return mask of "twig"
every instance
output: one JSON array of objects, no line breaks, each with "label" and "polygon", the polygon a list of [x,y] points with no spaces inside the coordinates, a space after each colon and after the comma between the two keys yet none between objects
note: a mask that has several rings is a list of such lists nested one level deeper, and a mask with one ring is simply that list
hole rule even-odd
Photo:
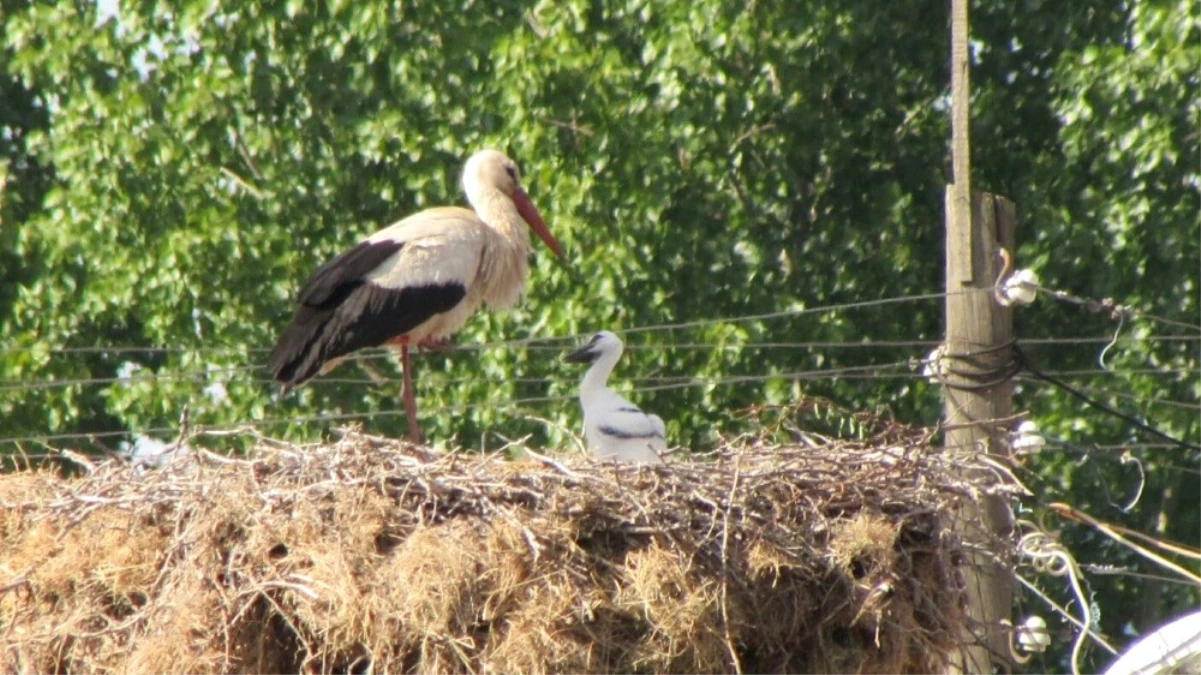
[{"label": "twig", "polygon": [[[622,553],[655,543],[686,557],[717,611],[705,614],[706,628],[719,641],[710,648],[713,665],[740,672],[754,655],[755,603],[763,590],[743,572],[749,545],[768,540],[797,574],[829,575],[828,553],[818,541],[829,536],[831,523],[864,511],[903,527],[981,494],[977,478],[1000,470],[967,453],[961,460],[974,472],[972,480],[950,473],[948,458],[930,451],[931,429],[910,429],[889,420],[847,415],[865,438],[849,440],[806,434],[807,442],[774,443],[770,434],[782,433],[791,418],[785,414],[773,427],[720,442],[712,451],[658,467],[596,461],[595,457],[524,449],[531,462],[512,464],[495,452],[485,455],[459,450],[444,455],[351,428],[335,429],[336,442],[294,445],[250,431],[244,438],[259,441],[246,459],[193,447],[197,459],[220,467],[204,474],[154,470],[131,482],[124,464],[105,459],[88,476],[48,480],[14,506],[16,517],[44,522],[59,539],[85,520],[132,529],[154,523],[165,542],[150,564],[153,581],[134,584],[151,608],[176,600],[174,583],[199,573],[221,613],[213,615],[209,639],[215,664],[238,653],[249,612],[278,613],[281,630],[297,632],[295,661],[315,666],[329,655],[321,607],[378,581],[373,565],[400,560],[386,553],[422,526],[494,521],[522,536],[480,544],[484,554],[515,558],[524,592],[506,595],[498,612],[539,610],[523,603],[576,592],[588,613],[620,597],[629,574]],[[923,596],[934,625],[912,638],[929,653],[946,649],[945,636],[961,634],[954,625],[958,597],[951,575],[925,587],[898,588],[898,597]],[[987,542],[938,538],[919,547],[930,555],[949,556]],[[98,619],[91,627],[106,631],[98,640],[124,640],[140,628]],[[456,634],[446,633],[434,648],[466,661],[460,669],[476,668],[471,650],[453,651]],[[384,670],[426,653],[373,652],[372,665]],[[548,575],[529,568],[534,560],[545,571],[548,558],[572,587],[545,587]],[[825,584],[830,597],[820,612],[850,602],[841,596],[856,583]],[[327,554],[353,570],[345,585],[322,569]],[[878,623],[880,650],[891,649],[896,622]],[[894,585],[931,584],[887,570]],[[105,587],[100,581],[78,591],[84,604]],[[564,629],[561,620],[547,607],[547,634]],[[36,583],[30,591],[4,597],[35,601],[41,591]],[[467,528],[465,537],[492,536],[490,528]],[[182,436],[191,439],[206,433],[190,426]],[[802,621],[809,608],[801,601],[795,609]],[[473,546],[455,536],[445,546]],[[361,621],[338,610],[339,620]],[[789,594],[792,583],[771,592]]]},{"label": "twig", "polygon": [[60,456],[68,460],[72,463],[82,468],[89,474],[96,472],[96,465],[86,456],[68,449],[58,449],[47,446],[48,449]]},{"label": "twig", "polygon": [[526,447],[524,454],[554,469],[563,475],[578,480],[582,480],[581,476],[575,472],[567,468],[562,464],[550,458],[540,454]]},{"label": "twig", "polygon": [[1063,503],[1052,503],[1047,507],[1062,517],[1090,525],[1106,536],[1126,546],[1140,555],[1154,562],[1183,576],[1201,587],[1201,577],[1149,550],[1132,542],[1108,525]]},{"label": "twig", "polygon": [[737,675],[742,675],[743,671],[739,656],[733,640],[730,625],[730,617],[728,603],[728,592],[730,575],[729,566],[728,547],[730,528],[730,514],[733,509],[738,486],[740,471],[740,462],[736,457],[734,465],[733,476],[723,516],[723,525],[721,545],[721,559],[722,575],[721,596],[723,627],[725,643]]},{"label": "twig", "polygon": [[229,168],[222,166],[220,171],[249,193],[255,198],[260,200],[263,199],[263,192],[251,184]]},{"label": "twig", "polygon": [[595,136],[595,132],[586,126],[577,124],[573,122],[565,122],[544,117],[538,117],[539,121],[549,125],[570,130],[575,133],[590,137]]}]

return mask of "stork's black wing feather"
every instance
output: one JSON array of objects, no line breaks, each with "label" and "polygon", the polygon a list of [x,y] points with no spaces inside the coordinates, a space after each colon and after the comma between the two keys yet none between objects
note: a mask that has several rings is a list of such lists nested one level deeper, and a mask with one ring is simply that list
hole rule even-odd
[{"label": "stork's black wing feather", "polygon": [[325,363],[362,349],[384,345],[389,339],[405,334],[435,315],[453,309],[466,295],[466,289],[457,283],[390,289],[361,281],[357,287],[345,284],[340,289],[337,305],[328,300],[322,308],[302,305],[268,357],[267,369],[278,382],[291,386],[299,385],[318,374]]},{"label": "stork's black wing feather", "polygon": [[362,283],[363,279],[385,261],[404,247],[404,242],[387,239],[376,241],[364,241],[345,251],[318,269],[308,280],[299,295],[299,302],[310,307],[320,307],[330,304],[337,304],[355,287]]},{"label": "stork's black wing feather", "polygon": [[317,374],[325,363],[361,349],[383,345],[387,340],[404,334],[435,315],[450,310],[466,296],[466,287],[456,283],[432,284],[395,289],[383,287],[364,280],[370,273],[403,248],[403,243],[391,240],[362,242],[323,266],[311,276],[300,293],[300,304],[291,322],[281,335],[268,358],[266,368],[278,382],[291,386],[299,385]]}]

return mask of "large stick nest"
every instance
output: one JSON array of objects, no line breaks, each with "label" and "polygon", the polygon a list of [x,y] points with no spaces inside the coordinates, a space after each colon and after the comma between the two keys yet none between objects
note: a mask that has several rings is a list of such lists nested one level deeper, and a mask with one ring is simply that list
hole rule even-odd
[{"label": "large stick nest", "polygon": [[245,459],[227,459],[194,448],[189,462],[143,472],[113,458],[73,478],[48,469],[0,476],[0,665],[8,672],[925,672],[940,671],[964,639],[963,541],[948,527],[955,511],[981,493],[929,445],[930,433],[883,425],[868,440],[839,441],[813,436],[784,446],[747,438],[709,456],[653,468],[604,464],[579,456],[514,460],[499,455],[443,454],[347,429],[332,444],[296,446],[265,440]]}]

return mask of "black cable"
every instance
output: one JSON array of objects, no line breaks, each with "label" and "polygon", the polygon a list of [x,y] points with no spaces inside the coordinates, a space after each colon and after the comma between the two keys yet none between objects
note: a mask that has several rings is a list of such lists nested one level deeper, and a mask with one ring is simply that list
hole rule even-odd
[{"label": "black cable", "polygon": [[977,357],[998,352],[1007,349],[1016,344],[1017,338],[1012,338],[1005,342],[991,346],[978,348],[971,351],[955,353],[956,352],[948,352],[944,354],[944,358],[951,358],[965,360],[973,360]]},{"label": "black cable", "polygon": [[1049,383],[1080,400],[1091,407],[1127,422],[1147,433],[1185,449],[1201,452],[1201,446],[1183,440],[1177,439],[1131,416],[1109,407],[1091,398],[1064,382],[1044,373],[1033,365],[1019,346],[1015,344],[1013,348],[1015,358],[1018,363],[1036,377]]},{"label": "black cable", "polygon": [[986,377],[993,377],[988,380],[978,381],[972,384],[966,384],[950,382],[945,377],[940,381],[946,387],[961,391],[980,391],[987,390],[1008,382],[1021,371],[1022,367],[1019,363],[1013,362],[1006,365],[1006,371],[998,370],[986,373],[970,373],[950,368],[946,368],[946,373],[960,378],[981,380]]},{"label": "black cable", "polygon": [[[981,358],[1008,350],[1016,345],[1016,338],[1012,338],[1006,342],[965,352],[947,352],[942,355],[941,359],[961,361],[978,370],[974,371],[961,370],[945,365],[940,380],[943,385],[949,388],[962,391],[981,391],[990,389],[1010,381],[1021,369],[1021,364],[1014,360],[1007,360],[988,369],[981,362]],[[950,381],[945,375],[952,375],[958,378],[971,381],[971,384]]]}]

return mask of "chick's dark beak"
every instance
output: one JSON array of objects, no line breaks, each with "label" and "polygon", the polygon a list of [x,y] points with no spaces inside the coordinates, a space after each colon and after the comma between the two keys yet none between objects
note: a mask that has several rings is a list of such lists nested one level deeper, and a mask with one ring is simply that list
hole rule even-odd
[{"label": "chick's dark beak", "polygon": [[564,358],[565,361],[573,363],[581,363],[588,364],[593,362],[596,358],[598,354],[590,349],[591,345],[586,346],[568,354]]}]

